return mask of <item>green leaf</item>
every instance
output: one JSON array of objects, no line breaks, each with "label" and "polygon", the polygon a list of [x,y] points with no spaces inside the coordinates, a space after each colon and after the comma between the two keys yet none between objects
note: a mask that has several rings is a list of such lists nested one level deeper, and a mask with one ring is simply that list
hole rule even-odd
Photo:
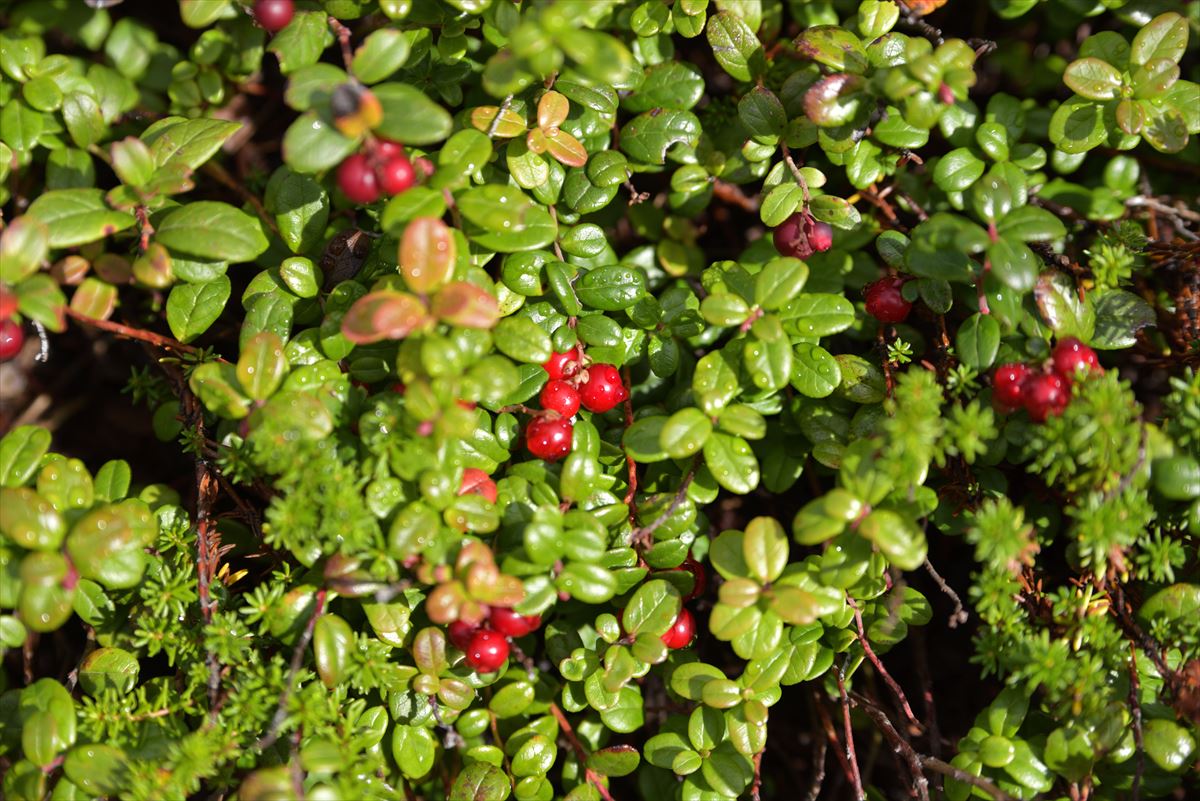
[{"label": "green leaf", "polygon": [[289,24],[272,38],[268,49],[277,55],[281,72],[286,75],[296,70],[316,63],[325,49],[332,43],[333,37],[328,27],[328,18],[324,11],[297,11]]},{"label": "green leaf", "polygon": [[159,223],[155,233],[156,240],[173,250],[214,261],[243,262],[251,261],[267,249],[269,244],[259,220],[228,204],[211,201],[194,201],[171,212]]},{"label": "green leaf", "polygon": [[186,120],[177,120],[165,125],[160,124],[147,130],[142,136],[143,141],[149,146],[156,166],[160,168],[181,165],[191,170],[197,169],[215,155],[226,140],[241,128],[241,123],[211,118],[199,118]]},{"label": "green leaf", "polygon": [[202,284],[181,284],[173,287],[167,299],[166,310],[168,324],[174,336],[182,342],[189,342],[205,332],[220,316],[231,293],[231,282],[227,276],[223,275],[212,281]]},{"label": "green leaf", "polygon": [[866,54],[860,39],[850,31],[833,25],[817,25],[806,29],[793,43],[798,53],[823,65],[835,72],[848,72],[858,74],[864,73],[868,65]]},{"label": "green leaf", "polygon": [[295,172],[286,167],[282,167],[273,174],[267,186],[264,200],[267,210],[274,215],[281,237],[293,253],[303,253],[312,249],[323,236],[330,212],[330,203],[328,195],[321,183],[310,176]]},{"label": "green leaf", "polygon": [[28,153],[36,146],[45,126],[46,116],[23,103],[15,100],[3,104],[3,108],[0,112],[0,139],[18,153]]},{"label": "green leaf", "polygon": [[63,102],[61,112],[69,133],[76,145],[85,149],[98,142],[105,135],[107,128],[99,106],[91,95],[80,91],[68,93]]},{"label": "green leaf", "polygon": [[135,222],[133,215],[111,209],[106,205],[103,192],[99,189],[82,188],[54,190],[43,193],[30,205],[26,216],[45,225],[50,246],[56,248],[73,247],[90,243],[132,226]]},{"label": "green leaf", "polygon": [[[649,111],[656,108],[686,111],[695,106],[703,95],[705,86],[703,77],[695,66],[685,62],[670,60],[647,67],[645,79],[637,90],[621,100],[621,105],[627,110],[635,114]],[[561,82],[557,85],[562,88]]]},{"label": "green leaf", "polygon": [[764,585],[769,584],[777,580],[787,566],[789,551],[788,538],[782,526],[772,517],[761,516],[755,518],[746,526],[742,544],[745,563],[754,578]]},{"label": "green leaf", "polygon": [[399,724],[394,729],[391,742],[392,753],[398,767],[406,779],[416,781],[427,775],[433,767],[437,753],[437,746],[430,730],[422,727]]},{"label": "green leaf", "polygon": [[1138,332],[1142,329],[1156,324],[1156,315],[1152,306],[1144,299],[1138,295],[1120,289],[1109,289],[1098,295],[1095,304],[1095,331],[1090,343],[1092,347],[1100,349],[1116,349],[1132,347],[1136,342]]},{"label": "green leaf", "polygon": [[495,343],[498,350],[516,361],[538,364],[548,361],[553,352],[550,336],[536,323],[525,317],[509,317],[501,320],[497,325],[494,332]]},{"label": "green leaf", "polygon": [[452,132],[452,118],[448,112],[415,87],[405,83],[386,83],[375,86],[372,90],[383,109],[383,120],[375,132],[383,137],[411,145],[428,145],[444,140]]},{"label": "green leaf", "polygon": [[567,593],[572,597],[590,604],[604,603],[615,595],[617,586],[616,579],[612,572],[598,565],[587,564],[576,561],[568,563],[556,579],[555,584],[559,590]]},{"label": "green leaf", "polygon": [[1121,88],[1122,80],[1120,72],[1114,67],[1098,58],[1090,57],[1079,59],[1069,64],[1064,72],[1063,79],[1067,86],[1083,97],[1094,100],[1105,100],[1115,98]]},{"label": "green leaf", "polygon": [[906,120],[902,112],[894,107],[888,107],[886,117],[873,128],[872,136],[878,141],[893,148],[908,149],[915,149],[925,146],[929,139],[929,130],[912,124]]},{"label": "green leaf", "polygon": [[688,147],[696,147],[701,131],[700,120],[689,111],[673,110],[664,110],[657,113],[653,111],[641,114],[625,124],[621,130],[620,145],[623,151],[636,161],[648,164],[664,164],[671,146],[681,143]]},{"label": "green leaf", "polygon": [[759,482],[760,474],[757,459],[747,442],[743,438],[715,431],[705,441],[703,451],[706,464],[719,485],[732,492],[744,495],[754,490]]},{"label": "green leaf", "polygon": [[1187,20],[1175,11],[1161,14],[1139,29],[1133,40],[1130,51],[1130,57],[1134,64],[1141,65],[1155,59],[1167,59],[1179,63],[1186,49],[1189,34]]},{"label": "green leaf", "polygon": [[760,216],[764,224],[770,227],[776,227],[789,218],[800,206],[803,201],[803,191],[799,185],[791,181],[787,181],[772,188],[762,202],[760,209]]},{"label": "green leaf", "polygon": [[803,293],[788,303],[779,310],[779,316],[783,321],[786,330],[802,337],[820,337],[832,335],[848,328],[854,323],[855,315],[853,306],[844,296],[824,293]]},{"label": "green leaf", "polygon": [[754,766],[749,759],[736,751],[731,743],[727,741],[717,746],[707,759],[703,760],[701,769],[704,777],[712,788],[723,797],[736,798],[748,787],[754,776]]},{"label": "green leaf", "polygon": [[642,584],[630,599],[622,613],[622,623],[625,631],[633,636],[645,632],[656,635],[662,635],[670,629],[681,608],[681,595],[674,585],[662,579],[655,579]]},{"label": "green leaf", "polygon": [[237,364],[237,377],[242,388],[251,399],[260,401],[269,398],[281,383],[288,369],[287,360],[283,348],[285,342],[277,335],[267,330],[252,336],[243,348]]},{"label": "green leaf", "polygon": [[448,801],[504,801],[509,797],[511,790],[510,781],[504,771],[484,762],[475,762],[466,766],[458,775],[450,791]]},{"label": "green leaf", "polygon": [[588,307],[605,311],[617,311],[629,308],[646,293],[646,278],[644,272],[636,268],[623,265],[608,265],[591,270],[578,279],[575,285],[575,293],[579,300]]},{"label": "green leaf", "polygon": [[800,293],[808,279],[809,269],[805,263],[797,259],[788,257],[781,257],[769,260],[755,278],[754,302],[768,312],[777,309],[785,305]]},{"label": "green leaf", "polygon": [[976,156],[972,150],[964,147],[950,151],[938,161],[933,174],[934,182],[945,192],[963,192],[982,176],[986,167],[984,161]]},{"label": "green leaf", "polygon": [[893,564],[904,570],[916,570],[926,559],[926,541],[924,533],[905,517],[889,510],[876,509],[866,516],[859,525],[858,533],[874,543]]},{"label": "green leaf", "polygon": [[1032,288],[1037,278],[1040,261],[1036,255],[1022,242],[1005,237],[1001,237],[991,244],[986,251],[988,260],[994,275],[1006,285],[1020,293],[1024,293]]},{"label": "green leaf", "polygon": [[795,346],[790,381],[791,385],[802,394],[811,398],[823,398],[831,395],[841,382],[841,372],[836,359],[825,349],[813,344],[803,343]]},{"label": "green leaf", "polygon": [[1002,236],[1027,242],[1034,241],[1056,241],[1066,236],[1066,227],[1057,216],[1043,208],[1035,206],[1022,206],[1013,210],[997,223],[997,231]]},{"label": "green leaf", "polygon": [[687,458],[700,451],[712,432],[713,426],[711,420],[695,407],[687,407],[673,414],[662,427],[660,434],[660,443],[666,454],[673,459]]},{"label": "green leaf", "polygon": [[588,769],[603,776],[618,777],[629,775],[636,770],[640,762],[641,756],[636,747],[629,745],[614,745],[593,752],[588,758],[587,765]]},{"label": "green leaf", "polygon": [[351,67],[354,74],[361,82],[369,85],[384,80],[403,66],[409,55],[409,41],[402,31],[389,28],[383,28],[368,35],[361,46],[355,51]]},{"label": "green leaf", "polygon": [[1095,328],[1096,316],[1093,302],[1090,296],[1081,300],[1073,283],[1066,275],[1059,273],[1048,273],[1042,275],[1035,288],[1034,293],[1038,308],[1044,321],[1059,337],[1074,336],[1085,342],[1090,341]]},{"label": "green leaf", "polygon": [[1100,105],[1087,99],[1078,98],[1065,101],[1052,115],[1049,128],[1050,140],[1063,152],[1069,154],[1083,153],[1101,144],[1108,135],[1104,123],[1104,116]]},{"label": "green leaf", "polygon": [[62,333],[66,328],[65,313],[66,299],[58,285],[48,273],[38,273],[24,280],[17,288],[18,312],[40,323],[53,333]]},{"label": "green leaf", "polygon": [[762,137],[781,136],[787,124],[787,115],[782,104],[774,93],[764,87],[757,87],[738,101],[738,113],[740,119],[752,136]]},{"label": "green leaf", "polygon": [[831,195],[820,195],[811,199],[809,210],[813,217],[819,221],[828,223],[838,228],[849,229],[856,227],[861,223],[861,216],[857,209],[845,199]]},{"label": "green leaf", "polygon": [[721,351],[714,351],[707,354],[699,360],[693,375],[692,386],[702,409],[707,415],[714,415],[734,398],[739,390],[737,376]]},{"label": "green leaf", "polygon": [[288,166],[300,173],[318,173],[335,166],[356,150],[357,140],[345,137],[332,125],[319,117],[315,112],[309,111],[294,120],[285,133],[283,140],[283,157]]},{"label": "green leaf", "polygon": [[10,285],[15,285],[38,270],[48,256],[50,242],[48,228],[37,220],[22,215],[11,221],[5,229],[0,232],[0,282]]},{"label": "green leaf", "polygon": [[661,433],[668,418],[659,414],[639,419],[626,429],[622,439],[622,445],[628,454],[639,463],[663,461],[669,456],[661,448]]},{"label": "green leaf", "polygon": [[956,335],[956,352],[965,364],[978,370],[982,371],[990,367],[994,362],[999,349],[1001,333],[1000,326],[993,316],[976,313],[961,324]]}]

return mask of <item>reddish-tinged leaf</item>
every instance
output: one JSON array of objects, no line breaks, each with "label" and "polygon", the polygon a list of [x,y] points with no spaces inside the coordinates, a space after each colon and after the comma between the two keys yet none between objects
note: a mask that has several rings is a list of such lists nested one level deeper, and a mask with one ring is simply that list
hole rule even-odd
[{"label": "reddish-tinged leaf", "polygon": [[117,298],[117,292],[114,286],[98,279],[89,277],[84,280],[74,293],[70,302],[71,309],[90,318],[101,320],[107,320],[114,311]]},{"label": "reddish-tinged leaf", "polygon": [[545,132],[539,128],[535,128],[528,133],[526,137],[526,145],[530,152],[541,155],[548,149],[548,141]]},{"label": "reddish-tinged leaf", "polygon": [[546,148],[550,155],[562,164],[572,167],[581,167],[585,165],[588,159],[588,154],[584,146],[572,135],[558,128],[545,130]]},{"label": "reddish-tinged leaf", "polygon": [[406,283],[415,293],[426,294],[443,285],[452,274],[456,257],[456,249],[451,229],[440,220],[432,217],[420,217],[413,220],[405,230],[399,249],[399,263]]},{"label": "reddish-tinged leaf", "polygon": [[465,282],[454,282],[444,287],[434,298],[432,304],[432,314],[441,321],[460,327],[483,329],[489,329],[495,326],[500,317],[497,299],[490,293],[477,285]]},{"label": "reddish-tinged leaf", "polygon": [[543,129],[556,128],[566,120],[569,110],[569,101],[564,95],[555,91],[548,91],[543,95],[538,104],[537,115],[538,126]]},{"label": "reddish-tinged leaf", "polygon": [[425,308],[419,299],[409,294],[390,290],[380,290],[361,297],[352,305],[343,318],[341,329],[344,336],[354,344],[367,344],[386,339],[402,339],[427,322],[429,318]]},{"label": "reddish-tinged leaf", "polygon": [[[481,131],[498,138],[510,138],[518,136],[527,129],[524,118],[519,114],[511,109],[504,109],[494,106],[482,106],[474,109],[470,116],[472,126]],[[495,121],[499,115],[499,122]]]}]

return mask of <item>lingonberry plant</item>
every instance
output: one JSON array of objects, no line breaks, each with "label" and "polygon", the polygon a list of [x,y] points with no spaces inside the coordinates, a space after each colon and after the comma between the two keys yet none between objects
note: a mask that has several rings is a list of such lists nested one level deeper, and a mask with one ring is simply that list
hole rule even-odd
[{"label": "lingonberry plant", "polygon": [[0,709],[0,796],[17,801],[92,799],[611,801],[615,799],[1044,799],[1080,801],[1194,797],[1200,717],[1200,102],[1197,0],[178,0],[16,0],[0,6]]}]

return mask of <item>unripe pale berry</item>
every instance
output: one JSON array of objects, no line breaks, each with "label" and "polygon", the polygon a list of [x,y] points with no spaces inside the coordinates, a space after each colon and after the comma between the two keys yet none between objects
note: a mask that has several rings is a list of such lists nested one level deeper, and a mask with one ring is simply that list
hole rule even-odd
[{"label": "unripe pale berry", "polygon": [[471,637],[467,647],[464,651],[467,664],[475,671],[481,673],[491,673],[500,668],[508,658],[510,647],[505,637],[495,630],[488,628],[480,628]]},{"label": "unripe pale berry", "polygon": [[567,381],[559,379],[552,379],[546,383],[541,392],[539,398],[542,408],[555,411],[567,418],[573,417],[579,411],[581,400],[580,393]]},{"label": "unripe pale berry", "polygon": [[572,445],[573,427],[569,420],[556,414],[539,416],[530,421],[526,429],[526,445],[533,456],[548,461],[558,461],[569,453]]},{"label": "unripe pale berry", "polygon": [[0,361],[8,361],[15,357],[22,349],[25,337],[22,327],[13,320],[7,319],[0,322]]},{"label": "unripe pale berry", "polygon": [[504,635],[515,638],[525,636],[540,628],[542,621],[539,615],[521,615],[510,608],[493,606],[490,610],[489,623],[492,628]]},{"label": "unripe pale berry", "polygon": [[288,25],[293,18],[294,14],[293,0],[256,0],[253,11],[254,18],[260,26],[269,32],[276,33]]},{"label": "unripe pale berry", "polygon": [[902,297],[901,289],[905,280],[896,276],[888,276],[868,285],[864,290],[867,312],[881,322],[890,323],[899,323],[906,319],[913,305]]},{"label": "unripe pale berry", "polygon": [[347,198],[358,204],[368,204],[380,199],[380,190],[377,178],[366,156],[362,154],[353,154],[344,160],[338,168],[337,175],[337,181],[340,188]]},{"label": "unripe pale berry", "polygon": [[682,608],[671,627],[661,638],[669,649],[675,650],[687,647],[693,639],[695,631],[695,621],[689,610]]},{"label": "unripe pale berry", "polygon": [[465,468],[458,494],[463,495],[472,493],[481,495],[493,504],[497,501],[497,488],[495,483],[486,472],[477,468]]},{"label": "unripe pale berry", "polygon": [[605,413],[628,399],[629,394],[616,367],[605,364],[595,364],[588,368],[588,379],[580,388],[582,406],[595,413]]},{"label": "unripe pale berry", "polygon": [[993,376],[993,399],[1006,411],[1012,411],[1022,407],[1024,399],[1024,384],[1031,372],[1027,365],[1020,363],[1010,363],[1001,365],[995,369]]},{"label": "unripe pale berry", "polygon": [[1044,374],[1039,373],[1030,377],[1025,383],[1024,404],[1030,418],[1037,422],[1043,422],[1050,416],[1061,414],[1070,401],[1070,391],[1068,383],[1060,376],[1054,373]]}]

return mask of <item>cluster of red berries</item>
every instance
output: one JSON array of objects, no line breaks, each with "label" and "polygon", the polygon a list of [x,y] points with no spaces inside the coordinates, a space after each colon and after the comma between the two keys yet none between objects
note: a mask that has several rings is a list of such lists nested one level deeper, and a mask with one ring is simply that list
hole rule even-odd
[{"label": "cluster of red berries", "polygon": [[864,289],[865,306],[868,313],[881,322],[894,324],[905,321],[913,304],[904,298],[901,291],[906,279],[900,276],[887,276],[867,285]]},{"label": "cluster of red berries", "polygon": [[832,246],[832,229],[829,224],[817,221],[806,211],[799,211],[794,213],[773,230],[773,242],[778,252],[783,256],[806,259],[814,252],[824,252]]},{"label": "cluster of red berries", "polygon": [[541,627],[541,617],[537,615],[522,615],[507,607],[489,606],[487,622],[483,624],[474,624],[461,620],[455,621],[448,626],[448,634],[452,643],[464,652],[467,664],[478,673],[490,673],[499,669],[508,658],[510,651],[510,639],[526,636]]},{"label": "cluster of red berries", "polygon": [[547,461],[556,461],[568,455],[572,444],[573,432],[572,419],[581,406],[594,413],[603,413],[609,411],[629,398],[629,392],[615,366],[608,364],[593,364],[583,368],[579,348],[573,348],[568,352],[555,353],[542,365],[550,377],[539,396],[543,412],[536,415],[526,428],[526,446],[533,455]]},{"label": "cluster of red berries", "polygon": [[293,0],[256,0],[253,10],[253,15],[257,23],[264,29],[273,34],[281,30],[290,23],[294,15],[294,9]]},{"label": "cluster of red berries", "polygon": [[20,352],[24,343],[24,332],[20,324],[12,319],[18,308],[18,300],[16,295],[4,288],[0,288],[0,362],[11,360]]},{"label": "cluster of red berries", "polygon": [[996,407],[1005,414],[1024,408],[1035,422],[1043,422],[1050,416],[1061,414],[1070,402],[1072,381],[1079,377],[1103,372],[1094,350],[1073,337],[1065,337],[1057,343],[1045,368],[1039,371],[1024,363],[1007,363],[996,368],[993,375],[993,399]]},{"label": "cluster of red berries", "polygon": [[413,164],[405,154],[400,144],[385,140],[374,140],[369,143],[367,153],[353,153],[338,166],[337,179],[339,187],[349,200],[359,204],[374,203],[384,193],[395,195],[402,193],[414,185],[416,177]]}]

